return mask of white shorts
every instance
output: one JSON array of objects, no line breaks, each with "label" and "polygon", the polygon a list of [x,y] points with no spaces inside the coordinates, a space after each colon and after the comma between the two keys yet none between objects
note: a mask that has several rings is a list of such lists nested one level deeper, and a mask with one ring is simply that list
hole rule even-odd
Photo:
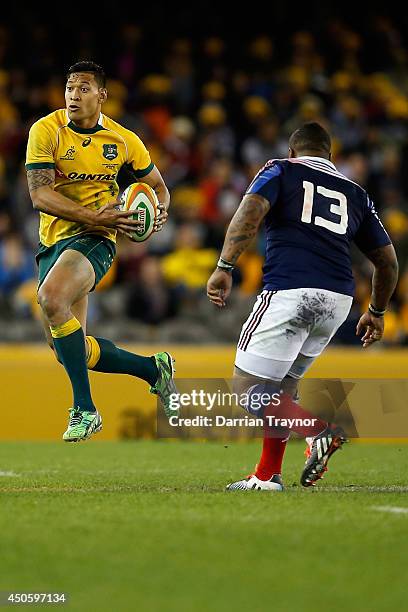
[{"label": "white shorts", "polygon": [[302,377],[314,360],[325,348],[337,330],[347,317],[353,301],[353,297],[326,290],[310,288],[273,291],[264,290],[258,296],[252,312],[243,326],[238,343],[235,364],[240,369],[255,376],[280,381],[288,374],[296,379]]}]

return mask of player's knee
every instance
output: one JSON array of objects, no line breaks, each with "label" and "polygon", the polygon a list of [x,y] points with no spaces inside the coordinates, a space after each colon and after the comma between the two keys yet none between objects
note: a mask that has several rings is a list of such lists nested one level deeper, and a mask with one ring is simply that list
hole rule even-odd
[{"label": "player's knee", "polygon": [[280,385],[278,381],[266,380],[263,382],[258,382],[250,386],[242,393],[238,394],[238,404],[253,416],[262,418],[269,407],[279,405],[280,399]]},{"label": "player's knee", "polygon": [[298,387],[300,378],[291,375],[287,375],[282,381],[281,386],[282,393],[286,393],[292,397],[294,401],[298,401],[299,399]]},{"label": "player's knee", "polygon": [[48,320],[52,320],[56,316],[68,312],[69,310],[68,306],[58,293],[59,292],[51,288],[41,287],[38,294],[38,301],[44,313]]}]

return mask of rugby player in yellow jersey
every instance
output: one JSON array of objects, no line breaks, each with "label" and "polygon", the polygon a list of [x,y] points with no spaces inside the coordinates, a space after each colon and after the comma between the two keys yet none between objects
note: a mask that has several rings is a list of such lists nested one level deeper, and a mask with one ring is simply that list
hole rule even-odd
[{"label": "rugby player in yellow jersey", "polygon": [[40,246],[36,257],[39,268],[38,300],[41,307],[47,341],[69,376],[73,391],[73,405],[70,411],[68,427],[62,438],[68,442],[85,439],[102,428],[102,420],[92,400],[87,369],[105,372],[129,374],[146,380],[150,385],[150,391],[158,395],[168,416],[175,413],[169,409],[169,395],[175,391],[173,379],[173,358],[166,352],[160,352],[150,357],[136,355],[116,347],[110,340],[86,336],[86,326],[88,295],[110,268],[114,257],[117,232],[127,233],[139,224],[129,216],[133,213],[116,210],[118,187],[116,180],[120,168],[126,165],[136,178],[150,185],[156,192],[160,205],[160,213],[155,225],[155,231],[161,230],[166,220],[170,196],[159,170],[155,167],[144,144],[135,134],[101,113],[102,106],[107,98],[106,79],[103,69],[92,61],[75,63],[68,71],[65,93],[66,108],[54,112],[34,123],[29,134],[26,164],[28,185],[34,208],[40,211]]}]

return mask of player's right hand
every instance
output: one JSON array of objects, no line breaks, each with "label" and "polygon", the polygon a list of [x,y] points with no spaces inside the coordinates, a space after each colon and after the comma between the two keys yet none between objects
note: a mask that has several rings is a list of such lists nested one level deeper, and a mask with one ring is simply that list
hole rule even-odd
[{"label": "player's right hand", "polygon": [[226,300],[230,294],[232,286],[232,275],[228,272],[217,268],[210,277],[207,284],[207,296],[212,303],[221,308],[226,306]]},{"label": "player's right hand", "polygon": [[384,332],[384,318],[375,316],[369,312],[365,312],[361,317],[357,325],[356,331],[356,335],[364,334],[361,340],[363,344],[363,349],[368,347],[375,342],[381,340]]},{"label": "player's right hand", "polygon": [[97,225],[116,229],[126,234],[131,231],[143,225],[141,221],[131,218],[135,215],[135,211],[123,211],[118,209],[119,202],[112,202],[103,206],[95,212],[95,225]]}]

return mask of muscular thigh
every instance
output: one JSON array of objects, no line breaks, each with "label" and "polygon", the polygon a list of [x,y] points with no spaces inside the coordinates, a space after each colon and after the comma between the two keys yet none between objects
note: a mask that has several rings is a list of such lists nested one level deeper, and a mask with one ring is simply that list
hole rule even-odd
[{"label": "muscular thigh", "polygon": [[292,291],[268,291],[264,290],[259,296],[252,312],[243,327],[238,344],[235,365],[249,374],[277,381],[281,381],[287,374],[308,334],[308,326],[297,321],[297,308],[299,296]]},{"label": "muscular thigh", "polygon": [[253,375],[281,381],[289,372],[292,365],[300,354],[307,357],[320,354],[348,313],[353,298],[325,290],[305,288],[277,291],[262,291],[252,312],[242,330],[237,349],[236,366]]},{"label": "muscular thigh", "polygon": [[81,252],[70,249],[63,251],[47,275],[39,290],[39,295],[44,294],[55,296],[64,301],[69,307],[78,302],[91,291],[95,282],[95,273],[92,264]]},{"label": "muscular thigh", "polygon": [[[93,286],[95,278],[95,274],[92,266],[85,256],[78,252],[73,250],[66,250],[60,256],[45,278],[39,290],[39,299],[42,293],[48,299],[57,299],[62,301],[67,305],[67,309],[78,319],[86,334],[86,323],[88,299],[88,293]],[[45,313],[41,311],[41,317],[48,344],[52,347],[53,343],[47,319]]]},{"label": "muscular thigh", "polygon": [[328,344],[340,326],[346,319],[349,313],[353,299],[351,296],[321,290],[312,295],[316,303],[314,310],[315,314],[315,321],[299,352],[301,357],[305,357],[314,358],[320,355]]}]

